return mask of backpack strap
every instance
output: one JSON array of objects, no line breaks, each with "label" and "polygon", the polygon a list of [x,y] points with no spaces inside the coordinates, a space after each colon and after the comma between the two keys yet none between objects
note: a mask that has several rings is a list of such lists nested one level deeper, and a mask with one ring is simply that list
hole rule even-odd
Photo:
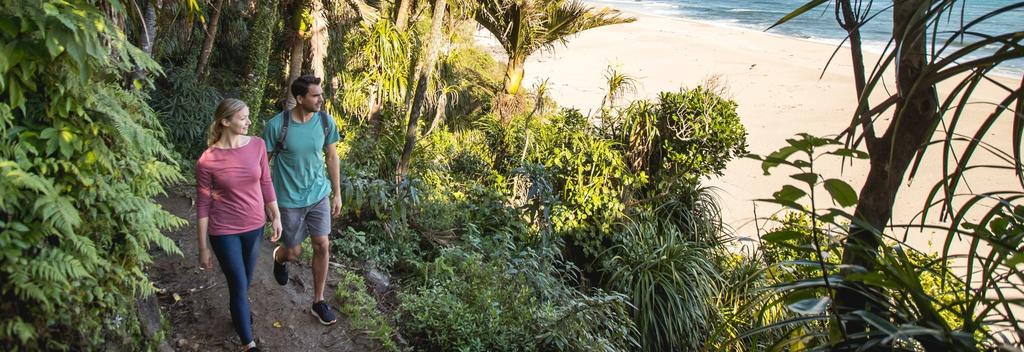
[{"label": "backpack strap", "polygon": [[[282,151],[286,149],[285,145],[285,141],[291,116],[292,110],[286,110],[282,112],[282,125],[281,130],[276,141],[274,150],[271,153],[269,160],[273,160],[274,157]],[[327,140],[329,133],[329,124],[326,115],[321,111],[317,113],[319,114],[321,126],[324,134],[324,141],[323,149],[326,154],[328,145]]]},{"label": "backpack strap", "polygon": [[282,150],[286,149],[285,142],[290,120],[291,120],[291,110],[284,110],[281,115],[282,115],[282,126],[277,139],[275,143],[274,149],[271,153],[269,161],[274,159]]},{"label": "backpack strap", "polygon": [[327,151],[328,144],[327,142],[329,134],[329,125],[327,121],[327,117],[321,109],[318,113],[323,131],[324,135],[324,143],[323,147],[325,154]]}]

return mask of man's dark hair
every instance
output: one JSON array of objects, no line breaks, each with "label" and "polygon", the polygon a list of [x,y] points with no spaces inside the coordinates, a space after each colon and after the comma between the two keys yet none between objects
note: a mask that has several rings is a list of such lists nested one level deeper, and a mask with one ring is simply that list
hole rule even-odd
[{"label": "man's dark hair", "polygon": [[312,75],[304,75],[300,76],[293,81],[291,85],[291,92],[294,97],[303,96],[308,92],[310,86],[314,85],[318,85],[321,83],[321,79]]}]

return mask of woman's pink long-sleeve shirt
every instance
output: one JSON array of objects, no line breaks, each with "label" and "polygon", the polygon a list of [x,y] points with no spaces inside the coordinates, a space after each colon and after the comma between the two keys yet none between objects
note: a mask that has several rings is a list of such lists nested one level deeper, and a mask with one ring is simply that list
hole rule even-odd
[{"label": "woman's pink long-sleeve shirt", "polygon": [[264,141],[259,138],[251,137],[246,145],[238,148],[228,149],[209,147],[198,159],[196,167],[197,195],[197,218],[209,218],[208,235],[228,235],[248,232],[264,226],[266,219],[265,204],[275,201],[276,197],[272,184]]}]

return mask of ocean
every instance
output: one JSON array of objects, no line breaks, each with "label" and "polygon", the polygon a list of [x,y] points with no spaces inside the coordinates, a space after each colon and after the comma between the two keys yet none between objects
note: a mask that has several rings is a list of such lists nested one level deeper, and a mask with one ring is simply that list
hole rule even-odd
[{"label": "ocean", "polygon": [[[587,0],[586,2],[595,5],[604,5],[645,14],[682,18],[759,30],[763,31],[787,14],[804,4],[806,0]],[[838,45],[846,36],[846,32],[839,27],[836,21],[834,8],[830,2],[767,32]],[[881,53],[891,36],[891,1],[874,1],[869,12],[878,15],[861,29],[865,51]],[[964,24],[993,10],[1018,2],[1013,0],[969,0],[957,2],[958,8],[952,17],[942,23],[940,31],[948,32],[957,30],[961,25],[961,10]],[[1024,9],[1016,9],[991,18],[972,28],[981,34],[993,34],[1024,30]],[[1019,77],[1024,71],[1024,58],[1003,63],[996,70],[999,74]],[[965,44],[980,37],[967,37]],[[946,53],[952,53],[953,49],[946,49]]]}]

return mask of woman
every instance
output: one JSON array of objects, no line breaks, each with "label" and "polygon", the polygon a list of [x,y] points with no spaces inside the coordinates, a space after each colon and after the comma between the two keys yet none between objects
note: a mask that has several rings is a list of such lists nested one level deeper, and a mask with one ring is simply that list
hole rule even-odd
[{"label": "woman", "polygon": [[259,351],[253,338],[248,296],[248,287],[251,282],[267,215],[271,221],[274,234],[271,240],[276,242],[280,238],[282,228],[279,211],[269,172],[266,148],[262,139],[246,135],[250,124],[248,107],[242,101],[228,98],[219,104],[208,130],[208,147],[199,158],[196,168],[197,192],[198,241],[200,268],[204,270],[212,267],[209,242],[227,280],[230,294],[230,309],[233,325],[245,351]]}]

